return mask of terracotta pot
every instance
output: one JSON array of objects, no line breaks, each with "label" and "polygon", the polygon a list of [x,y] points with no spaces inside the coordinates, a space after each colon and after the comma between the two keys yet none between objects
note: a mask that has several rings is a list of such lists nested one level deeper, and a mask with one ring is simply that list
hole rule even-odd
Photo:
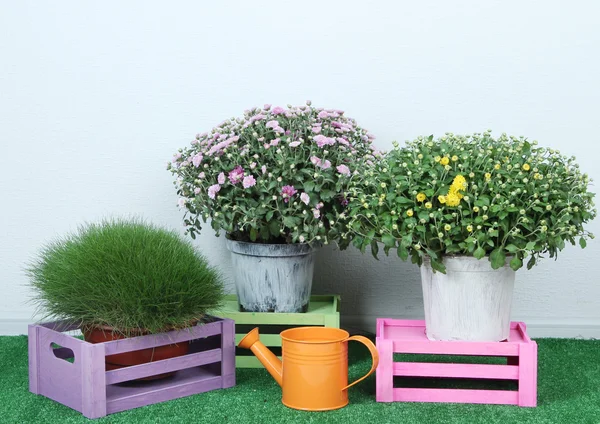
[{"label": "terracotta pot", "polygon": [[[184,355],[188,353],[189,349],[188,343],[180,343],[155,347],[106,356],[106,370],[113,370],[136,365],[167,359]],[[90,343],[98,343],[127,338],[122,334],[115,332],[113,328],[106,326],[102,326],[83,330],[84,340]],[[174,374],[174,372],[141,378],[133,381],[141,381],[154,380],[168,377]],[[150,334],[142,330],[131,333],[131,337],[133,337]]]}]

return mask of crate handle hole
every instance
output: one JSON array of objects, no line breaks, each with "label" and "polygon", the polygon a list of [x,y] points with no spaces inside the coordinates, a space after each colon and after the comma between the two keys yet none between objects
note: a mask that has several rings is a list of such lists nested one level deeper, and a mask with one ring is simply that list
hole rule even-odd
[{"label": "crate handle hole", "polygon": [[50,345],[50,349],[56,358],[63,360],[70,363],[75,363],[75,356],[73,350],[67,347],[63,347],[51,341]]}]

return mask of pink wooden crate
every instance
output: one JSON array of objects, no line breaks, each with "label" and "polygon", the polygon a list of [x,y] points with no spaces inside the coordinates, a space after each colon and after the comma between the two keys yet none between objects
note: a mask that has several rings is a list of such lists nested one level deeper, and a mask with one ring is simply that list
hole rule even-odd
[{"label": "pink wooden crate", "polygon": [[[376,401],[381,402],[445,402],[519,405],[525,407],[535,407],[537,403],[537,344],[527,336],[525,323],[512,321],[509,342],[484,342],[430,341],[425,334],[425,321],[415,320],[377,319],[376,345],[380,356],[379,365],[376,372]],[[393,388],[393,376],[412,377],[512,380],[518,382],[518,391],[495,390],[436,388]],[[418,354],[490,356],[507,358],[507,365],[450,363],[408,362],[393,362],[393,353]]]},{"label": "pink wooden crate", "polygon": [[[63,322],[55,322],[29,326],[29,388],[31,392],[45,396],[80,412],[88,418],[96,418],[122,411],[212,390],[235,386],[235,338],[234,321],[215,317],[213,321],[184,330],[117,340],[93,344],[63,333],[78,329],[77,325],[68,325]],[[189,353],[183,356],[109,371],[105,370],[105,356],[176,343],[190,343]],[[168,372],[176,372],[173,376],[159,380],[119,384],[124,382]]]}]

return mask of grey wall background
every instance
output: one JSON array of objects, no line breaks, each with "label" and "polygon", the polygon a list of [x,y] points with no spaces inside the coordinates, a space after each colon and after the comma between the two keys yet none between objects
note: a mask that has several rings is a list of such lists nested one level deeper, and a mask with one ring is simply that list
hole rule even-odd
[{"label": "grey wall background", "polygon": [[[422,134],[473,132],[488,128],[528,137],[577,157],[582,168],[598,181],[600,176],[597,122],[600,93],[600,30],[597,25],[600,3],[593,1],[476,1],[382,2],[308,0],[300,2],[227,1],[215,2],[106,1],[102,2],[3,2],[0,11],[0,261],[0,334],[21,334],[34,317],[21,267],[45,241],[75,228],[77,224],[111,215],[138,214],[164,225],[182,228],[171,178],[164,166],[174,152],[195,135],[253,105],[301,103],[310,98],[316,106],[341,108],[377,135],[376,146],[388,150],[393,140],[404,141]],[[600,247],[595,240],[585,250],[569,247],[557,262],[545,261],[531,272],[518,272],[513,317],[527,322],[533,335],[600,337]],[[314,292],[341,293],[345,324],[373,329],[375,317],[423,317],[418,268],[390,257],[377,261],[352,249],[342,253],[330,247],[319,252]],[[213,263],[221,266],[229,277],[230,260],[223,241],[207,230],[197,242]],[[598,220],[589,229],[600,234]]]}]

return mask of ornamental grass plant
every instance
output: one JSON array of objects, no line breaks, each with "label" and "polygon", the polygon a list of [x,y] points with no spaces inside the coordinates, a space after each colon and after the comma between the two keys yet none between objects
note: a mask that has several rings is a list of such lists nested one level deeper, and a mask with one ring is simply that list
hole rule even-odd
[{"label": "ornamental grass plant", "polygon": [[29,264],[27,271],[34,294],[33,301],[46,319],[64,319],[87,328],[98,326],[108,326],[125,335],[136,334],[141,330],[150,334],[187,327],[202,319],[205,314],[219,305],[223,296],[222,277],[189,242],[174,232],[152,225],[140,220],[125,220],[115,219],[82,226],[75,232],[52,242],[43,247],[36,259]]},{"label": "ornamental grass plant", "polygon": [[541,147],[525,138],[503,134],[495,138],[488,131],[465,136],[448,133],[436,139],[432,136],[418,138],[401,147],[396,143],[390,152],[354,179],[349,207],[350,231],[354,234],[353,244],[363,251],[370,246],[374,255],[379,251],[378,243],[382,243],[386,254],[394,248],[399,257],[420,265],[425,257],[429,257],[434,270],[445,272],[443,257],[447,255],[469,255],[479,259],[488,257],[494,270],[504,266],[507,260],[514,271],[521,268],[526,259],[528,270],[545,254],[554,259],[567,242],[585,247],[587,238],[594,238],[583,226],[597,215],[593,200],[594,194],[588,190],[592,180],[579,169],[574,157],[568,157],[553,149]]},{"label": "ornamental grass plant", "polygon": [[247,110],[242,117],[228,119],[210,131],[196,136],[189,147],[179,150],[167,167],[176,177],[175,183],[179,197],[179,204],[186,212],[184,220],[188,233],[193,237],[202,229],[202,225],[209,219],[217,235],[223,229],[232,240],[265,243],[310,243],[316,240],[325,244],[333,240],[346,245],[350,240],[341,238],[341,234],[347,232],[346,221],[347,190],[358,172],[375,159],[376,154],[372,145],[373,136],[339,110],[315,108],[309,103],[298,107],[264,107]]}]

